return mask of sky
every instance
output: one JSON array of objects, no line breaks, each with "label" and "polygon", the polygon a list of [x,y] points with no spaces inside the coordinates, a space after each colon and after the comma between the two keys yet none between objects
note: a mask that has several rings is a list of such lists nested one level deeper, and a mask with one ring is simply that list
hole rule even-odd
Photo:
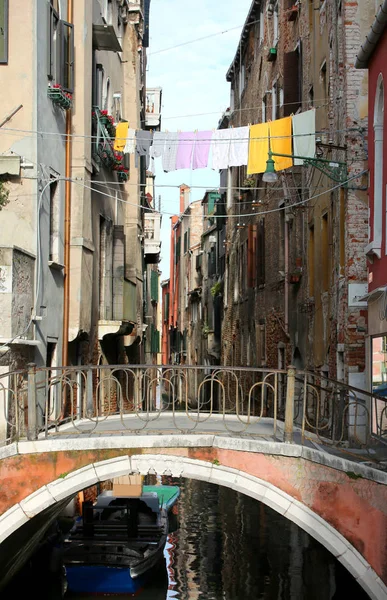
[{"label": "sky", "polygon": [[[252,0],[190,0],[151,0],[150,17],[150,42],[148,50],[147,87],[162,87],[162,106],[161,131],[188,131],[216,129],[220,118],[230,104],[230,85],[226,80],[226,74],[236,52],[241,32],[249,10]],[[162,215],[161,236],[162,243],[160,268],[162,281],[169,278],[170,215],[179,213],[179,185],[202,186],[206,189],[191,189],[191,201],[202,199],[206,190],[219,186],[219,172],[211,169],[181,170],[168,173],[163,172],[160,159],[156,159],[156,207],[160,194]]]}]

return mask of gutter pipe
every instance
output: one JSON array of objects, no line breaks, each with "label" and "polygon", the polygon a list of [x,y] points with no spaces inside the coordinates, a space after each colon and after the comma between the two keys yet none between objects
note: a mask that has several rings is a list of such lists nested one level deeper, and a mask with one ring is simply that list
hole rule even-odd
[{"label": "gutter pipe", "polygon": [[383,0],[383,3],[381,4],[370,31],[361,47],[359,54],[357,56],[355,64],[355,68],[360,69],[364,69],[368,67],[368,63],[374,51],[376,46],[386,27],[387,23],[387,0]]},{"label": "gutter pipe", "polygon": [[[63,318],[62,362],[63,367],[68,365],[68,349],[69,327],[69,312],[70,290],[70,246],[71,224],[71,183],[70,179],[71,175],[71,148],[72,140],[71,136],[72,116],[72,110],[70,107],[66,112],[66,134],[65,157],[65,208],[64,231],[64,295]],[[67,20],[71,25],[73,21],[73,0],[68,0],[67,9]]]}]

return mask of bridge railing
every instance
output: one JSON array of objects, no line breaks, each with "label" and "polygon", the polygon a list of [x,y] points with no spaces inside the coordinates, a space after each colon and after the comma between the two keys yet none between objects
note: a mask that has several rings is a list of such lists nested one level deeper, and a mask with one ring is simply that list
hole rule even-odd
[{"label": "bridge railing", "polygon": [[132,434],[156,430],[160,432],[161,414],[168,414],[168,432],[210,432],[220,422],[225,433],[236,435],[264,436],[287,442],[298,441],[303,444],[309,438],[326,444],[363,446],[371,444],[373,440],[387,441],[387,400],[370,393],[324,377],[315,373],[297,370],[293,367],[283,370],[260,368],[172,365],[123,365],[41,368],[31,365],[29,371],[17,371],[0,376],[0,439],[2,446],[20,439],[46,439],[61,432],[84,435],[107,430],[114,419],[114,430]]}]

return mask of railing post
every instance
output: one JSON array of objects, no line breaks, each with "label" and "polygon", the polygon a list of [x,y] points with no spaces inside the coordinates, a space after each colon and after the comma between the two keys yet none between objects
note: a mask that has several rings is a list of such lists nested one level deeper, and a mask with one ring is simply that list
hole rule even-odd
[{"label": "railing post", "polygon": [[30,362],[28,365],[29,368],[28,373],[28,415],[27,436],[28,440],[32,441],[37,439],[37,407],[36,384],[36,364]]},{"label": "railing post", "polygon": [[[93,372],[89,366],[86,373],[86,410],[84,415],[80,414],[79,416],[80,418],[83,416],[87,418],[93,417],[94,410],[93,399]],[[98,398],[100,398],[101,392],[101,385],[96,394],[96,416],[99,416],[98,403]]]},{"label": "railing post", "polygon": [[290,365],[287,371],[287,388],[286,395],[285,416],[284,439],[284,443],[293,443],[293,432],[294,410],[295,384],[295,378],[296,370],[294,366]]}]

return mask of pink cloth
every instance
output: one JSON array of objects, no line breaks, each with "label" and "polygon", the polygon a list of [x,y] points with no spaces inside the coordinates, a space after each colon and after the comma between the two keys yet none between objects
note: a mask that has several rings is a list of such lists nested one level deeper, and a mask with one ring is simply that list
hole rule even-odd
[{"label": "pink cloth", "polygon": [[195,133],[191,132],[180,132],[178,139],[179,139],[177,152],[176,163],[176,169],[191,169],[192,158],[195,138]]},{"label": "pink cloth", "polygon": [[211,131],[200,131],[196,133],[196,136],[193,154],[192,169],[206,168],[208,165],[209,154],[213,132]]}]

